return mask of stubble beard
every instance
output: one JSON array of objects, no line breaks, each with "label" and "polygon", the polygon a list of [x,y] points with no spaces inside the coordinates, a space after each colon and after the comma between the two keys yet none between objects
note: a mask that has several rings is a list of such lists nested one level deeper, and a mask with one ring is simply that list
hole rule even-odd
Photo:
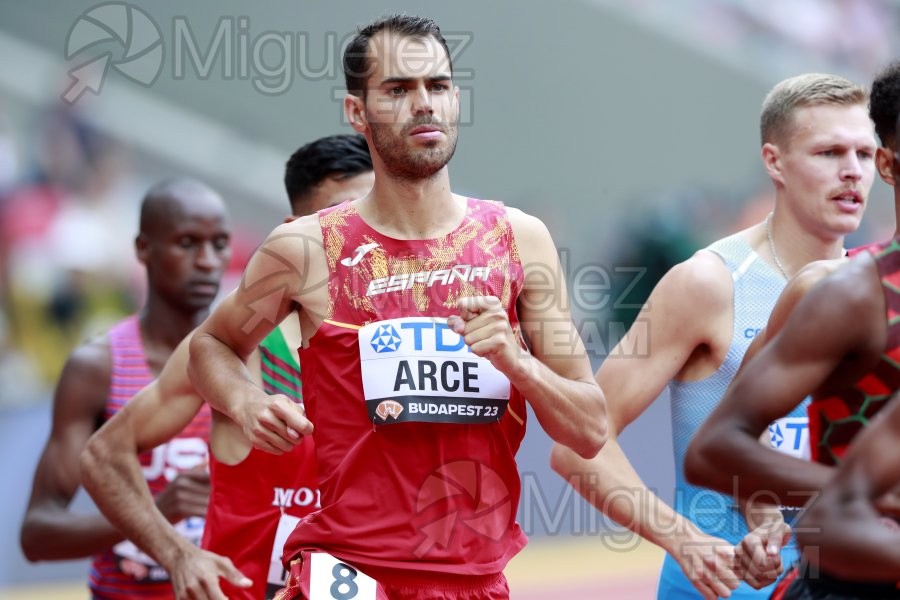
[{"label": "stubble beard", "polygon": [[[447,165],[455,153],[458,135],[456,122],[443,122],[429,116],[411,119],[402,129],[399,134],[394,134],[388,124],[370,122],[373,145],[388,172],[393,176],[408,181],[417,181],[431,178]],[[421,148],[410,148],[410,132],[415,128],[424,125],[434,125],[440,128],[447,140],[438,141]]]}]

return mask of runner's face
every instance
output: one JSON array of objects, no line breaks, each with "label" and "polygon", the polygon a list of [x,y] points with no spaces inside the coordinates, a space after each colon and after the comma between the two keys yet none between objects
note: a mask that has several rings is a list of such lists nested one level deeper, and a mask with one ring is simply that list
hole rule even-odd
[{"label": "runner's face", "polygon": [[372,72],[368,80],[365,104],[365,113],[376,160],[381,160],[389,174],[405,179],[418,180],[433,176],[449,162],[456,148],[458,129],[458,89],[453,87],[448,57],[442,45],[432,37],[420,38],[404,37],[386,33],[377,35],[370,41],[370,57]]},{"label": "runner's face", "polygon": [[780,183],[784,186],[789,211],[810,231],[828,239],[845,235],[856,230],[860,223],[874,177],[875,167],[874,158],[876,146],[873,128],[865,106],[859,103],[851,106],[819,105],[800,108],[795,113],[784,143],[779,144]]},{"label": "runner's face", "polygon": [[160,296],[187,311],[205,309],[212,303],[218,292],[220,282],[231,255],[230,238],[230,227],[220,198],[210,192],[206,195],[200,194],[173,203],[154,232],[146,236],[146,246],[141,256],[148,271],[149,283]]}]

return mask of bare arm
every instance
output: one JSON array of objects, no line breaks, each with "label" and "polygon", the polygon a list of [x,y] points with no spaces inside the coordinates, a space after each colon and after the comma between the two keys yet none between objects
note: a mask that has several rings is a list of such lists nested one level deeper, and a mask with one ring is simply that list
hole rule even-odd
[{"label": "bare arm", "polygon": [[542,221],[511,209],[510,217],[524,270],[524,284],[517,308],[523,334],[530,341],[531,353],[517,352],[508,366],[499,361],[495,365],[508,376],[511,382],[529,402],[543,428],[554,441],[566,445],[585,458],[594,457],[607,439],[606,403],[603,393],[595,381],[582,340],[571,318],[566,283],[560,275],[548,286],[544,277],[546,273],[562,274],[555,244]]},{"label": "bare arm", "polygon": [[708,253],[700,253],[677,266],[659,282],[628,333],[612,352],[595,375],[609,402],[610,439],[598,455],[590,460],[584,460],[559,445],[553,447],[552,467],[597,508],[619,523],[664,549],[677,560],[687,575],[706,598],[716,598],[736,586],[736,581],[724,581],[716,576],[716,571],[722,569],[724,579],[728,578],[726,563],[734,547],[722,540],[705,535],[690,522],[661,500],[646,487],[617,442],[616,435],[649,407],[667,385],[684,367],[697,349],[709,344],[717,319],[729,320],[732,310],[732,296],[730,275],[721,260]]},{"label": "bare arm", "polygon": [[270,331],[301,303],[320,315],[324,310],[321,300],[316,304],[316,292],[325,280],[324,265],[317,219],[314,215],[277,227],[247,265],[240,287],[226,297],[195,333],[191,341],[188,374],[197,392],[213,407],[240,424],[247,438],[260,449],[275,453],[288,452],[299,440],[301,435],[311,433],[313,427],[305,418],[302,408],[284,395],[268,396],[254,380],[246,364],[254,349]]},{"label": "bare arm", "polygon": [[805,266],[790,280],[781,294],[768,320],[766,327],[756,336],[744,355],[739,372],[780,332],[797,303],[817,284],[848,261],[845,257],[837,259],[816,261]]},{"label": "bare arm", "polygon": [[183,539],[171,525],[187,515],[178,513],[166,515],[157,509],[146,483],[138,457],[139,454],[169,440],[188,425],[202,405],[202,400],[193,393],[186,375],[188,341],[184,339],[166,364],[158,379],[137,394],[89,440],[81,457],[83,484],[101,510],[130,539],[167,567],[172,561],[162,561],[166,549],[175,550],[190,543]]},{"label": "bare arm", "polygon": [[[736,547],[736,559],[745,573],[745,580],[757,590],[773,582],[783,571],[784,566],[781,562],[780,549],[790,540],[791,528],[785,521],[778,506],[762,501],[752,502],[740,501],[743,513],[747,521],[749,532]],[[847,261],[843,258],[819,261],[808,264],[789,281],[775,305],[766,325],[754,339],[744,356],[739,372],[779,333],[796,305],[812,287]],[[759,442],[766,447],[772,446],[768,428],[760,436]]]},{"label": "bare arm", "polygon": [[874,501],[895,488],[900,475],[900,404],[896,395],[888,406],[854,442],[834,477],[823,489],[798,522],[796,535],[808,559],[823,568],[829,574],[846,580],[894,582],[900,580],[900,528],[894,523],[887,523],[875,508]]},{"label": "bare arm", "polygon": [[[787,320],[783,329],[736,378],[725,397],[695,437],[686,459],[686,476],[694,483],[747,499],[755,497],[772,503],[795,504],[803,502],[828,480],[831,471],[828,467],[789,456],[759,444],[758,437],[771,422],[789,412],[806,397],[819,389],[848,355],[878,353],[874,348],[884,336],[883,296],[871,256],[863,256],[819,284],[800,301]],[[860,321],[852,327],[838,327],[831,324],[844,323],[846,314],[855,314]]]},{"label": "bare arm", "polygon": [[[169,440],[188,425],[202,406],[203,401],[194,391],[187,376],[189,338],[183,340],[168,361],[157,379],[133,398],[89,440],[81,458],[84,485],[102,511],[128,538],[158,561],[171,574],[176,591],[181,591],[190,586],[182,573],[190,558],[202,552],[182,537],[171,524],[190,514],[205,511],[208,494],[208,475],[196,473],[197,479],[183,478],[176,494],[177,498],[160,506],[154,502],[144,479],[138,458],[139,454]],[[236,577],[235,583],[241,578],[229,563],[223,569],[223,576]]]},{"label": "bare arm", "polygon": [[78,458],[85,444],[102,419],[110,382],[110,358],[109,349],[105,339],[97,339],[77,348],[70,356],[61,375],[54,396],[52,427],[48,441],[41,456],[34,476],[32,492],[22,525],[20,541],[25,555],[30,561],[70,559],[89,556],[107,549],[124,538],[101,514],[85,515],[70,512],[69,506],[80,485]]}]

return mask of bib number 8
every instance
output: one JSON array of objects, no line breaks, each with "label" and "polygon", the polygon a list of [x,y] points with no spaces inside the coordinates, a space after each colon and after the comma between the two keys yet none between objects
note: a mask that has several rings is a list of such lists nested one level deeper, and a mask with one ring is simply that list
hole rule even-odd
[{"label": "bib number 8", "polygon": [[[359,590],[358,586],[354,581],[358,573],[356,570],[343,563],[337,563],[332,570],[332,574],[334,581],[331,586],[330,591],[331,595],[334,600],[350,600],[357,597]],[[346,591],[340,591],[346,585]]]},{"label": "bib number 8", "polygon": [[310,593],[311,600],[375,600],[376,582],[371,578],[352,567],[325,553],[312,553],[310,557],[311,561],[311,570]]}]

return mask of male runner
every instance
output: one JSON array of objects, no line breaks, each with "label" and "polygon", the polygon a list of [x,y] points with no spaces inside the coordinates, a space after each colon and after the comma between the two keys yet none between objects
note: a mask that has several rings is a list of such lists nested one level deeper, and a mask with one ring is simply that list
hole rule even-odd
[{"label": "male runner", "polygon": [[[833,466],[838,464],[851,440],[885,404],[900,383],[892,353],[897,342],[892,336],[893,271],[900,266],[895,252],[897,237],[890,242],[871,246],[843,268],[815,287],[791,314],[782,333],[750,363],[697,436],[689,456],[689,473],[699,482],[744,498],[754,496],[771,503],[802,503],[829,479]],[[882,143],[876,159],[881,177],[894,188],[895,208],[900,218],[900,190],[895,186],[898,174],[896,122],[900,111],[900,63],[896,63],[881,73],[874,83],[870,110]],[[814,394],[809,408],[810,448],[814,464],[801,463],[745,441],[752,436],[760,420],[777,411],[779,417],[792,409],[808,394]],[[836,597],[870,597],[895,597],[889,586],[846,586],[830,577],[816,578],[802,566],[791,573],[792,584],[779,587],[778,598],[802,598],[834,593]],[[826,321],[839,308],[845,316],[841,321]],[[886,129],[886,116],[893,115],[894,130]],[[739,461],[722,453],[739,452]],[[748,378],[765,373],[764,379],[755,381]],[[829,303],[829,307],[811,305],[816,301]],[[853,288],[838,292],[843,284]]]},{"label": "male runner", "polygon": [[[584,456],[594,456],[605,440],[605,403],[568,310],[563,281],[550,285],[540,274],[560,266],[548,229],[538,220],[496,202],[462,197],[451,192],[447,164],[455,150],[459,108],[448,48],[436,24],[429,19],[403,15],[383,18],[360,30],[345,49],[345,113],[353,128],[367,137],[375,171],[375,187],[366,197],[277,228],[247,267],[244,286],[221,304],[192,340],[189,373],[199,392],[242,426],[256,447],[287,451],[304,434],[314,433],[323,509],[301,521],[285,545],[285,561],[291,560],[291,576],[280,598],[293,598],[310,591],[368,598],[507,598],[509,590],[501,570],[527,541],[514,519],[520,485],[514,457],[524,433],[526,398],[548,435]],[[264,394],[249,378],[244,361],[277,320],[295,309],[300,316],[304,345],[300,353],[307,418],[288,399]]]},{"label": "male runner", "polygon": [[[554,468],[601,511],[667,551],[658,589],[659,599],[735,597],[740,598],[766,598],[770,590],[754,591],[749,584],[739,584],[732,564],[734,547],[754,528],[768,523],[747,523],[731,498],[686,484],[683,468],[688,443],[696,430],[721,399],[754,335],[762,328],[787,280],[810,261],[841,257],[843,236],[858,227],[873,178],[874,137],[866,110],[867,92],[845,79],[834,75],[808,74],[784,80],[772,89],[764,101],[760,122],[763,163],[775,187],[775,209],[764,222],[719,241],[672,269],[657,285],[630,331],[597,372],[597,380],[609,399],[612,437],[602,452],[588,462],[555,445],[552,460]],[[671,398],[676,474],[675,512],[647,489],[614,438],[646,409],[668,385]],[[647,354],[633,357],[624,348],[649,347]],[[790,563],[794,550],[787,547],[782,560]],[[802,408],[789,416],[803,418]],[[634,343],[642,338],[650,345]]]},{"label": "male runner", "polygon": [[[67,509],[80,484],[79,456],[90,435],[124,406],[133,394],[152,381],[179,342],[202,321],[218,292],[219,283],[230,256],[230,229],[221,197],[204,184],[187,178],[160,183],[148,191],[141,206],[140,231],[135,241],[137,256],[147,269],[147,300],[143,309],[72,352],[56,388],[51,433],[35,472],[32,494],[22,526],[20,542],[28,560],[56,560],[95,555],[88,582],[94,599],[173,598],[169,576],[124,538],[103,516],[75,514]],[[165,521],[179,524],[187,543],[199,543],[209,490],[205,469],[210,416],[208,409],[197,414],[177,437],[159,447],[148,446],[141,456],[138,476],[143,486],[148,486]]]},{"label": "male runner", "polygon": [[[252,448],[240,428],[221,413],[213,412],[210,452],[211,493],[202,547],[231,560],[222,563],[229,576],[218,589],[198,590],[185,561],[166,565],[179,596],[193,597],[207,592],[211,597],[250,600],[269,598],[283,585],[286,574],[280,561],[284,539],[299,519],[319,507],[319,491],[315,479],[314,451],[311,437],[306,438],[290,452],[277,456]],[[104,513],[130,538],[142,546],[143,528],[156,526],[145,522],[144,515],[154,510],[153,502],[140,482],[137,455],[146,447],[170,438],[205,405],[187,378],[188,339],[183,340],[156,380],[134,397],[130,403],[91,438],[81,459],[84,484]],[[286,165],[285,182],[294,218],[365,195],[373,185],[372,165],[365,139],[358,135],[335,135],[319,139],[296,150]],[[301,403],[300,370],[296,353],[300,343],[299,326],[290,316],[261,341],[258,357],[252,360],[254,379],[268,394],[284,394]],[[169,537],[178,539],[175,530],[166,524]]]}]

